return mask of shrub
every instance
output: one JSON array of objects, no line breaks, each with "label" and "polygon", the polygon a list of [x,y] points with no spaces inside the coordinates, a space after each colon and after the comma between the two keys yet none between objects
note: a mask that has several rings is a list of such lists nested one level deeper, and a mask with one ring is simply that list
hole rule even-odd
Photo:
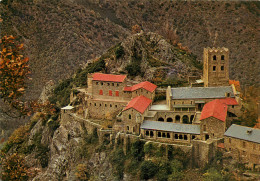
[{"label": "shrub", "polygon": [[124,173],[124,168],[125,156],[123,150],[123,149],[119,148],[121,149],[117,149],[113,152],[112,153],[110,158],[113,165],[113,172],[118,178],[120,181],[123,177]]},{"label": "shrub", "polygon": [[22,126],[16,129],[9,138],[5,145],[4,146],[2,150],[5,153],[7,153],[10,149],[12,147],[15,145],[18,145],[22,143],[28,138],[30,127],[29,125],[24,125],[26,126]]},{"label": "shrub", "polygon": [[203,174],[203,177],[205,181],[222,181],[223,179],[221,173],[217,172],[219,171],[214,168],[209,168],[211,169],[207,170],[207,172]]},{"label": "shrub", "polygon": [[38,158],[43,169],[44,168],[48,166],[48,154],[49,150],[48,145],[47,145],[39,144],[41,145],[37,145],[37,153],[35,157],[36,158]]},{"label": "shrub", "polygon": [[28,180],[28,169],[25,163],[24,157],[16,153],[13,154],[5,159],[1,160],[2,164],[2,178],[4,181],[15,180],[23,181]]},{"label": "shrub", "polygon": [[130,76],[136,76],[141,74],[141,70],[140,63],[134,62],[129,64],[125,67],[125,69],[128,73]]},{"label": "shrub", "polygon": [[158,167],[151,161],[146,161],[142,162],[140,170],[141,171],[140,175],[141,179],[145,179],[146,180],[154,177],[158,171]]},{"label": "shrub", "polygon": [[136,159],[138,161],[142,161],[144,157],[144,152],[143,150],[144,144],[145,143],[139,140],[137,140],[133,142],[131,146],[131,153],[135,160]]},{"label": "shrub", "polygon": [[115,54],[117,59],[123,56],[125,52],[124,51],[123,45],[122,47],[120,44],[120,46],[116,48]]},{"label": "shrub", "polygon": [[85,181],[89,180],[89,175],[87,171],[87,165],[85,164],[81,164],[77,165],[75,174],[76,178],[80,180],[81,181]]},{"label": "shrub", "polygon": [[150,143],[146,143],[144,146],[144,153],[149,156],[152,156],[153,155],[153,151],[154,149],[153,144],[149,142]]}]

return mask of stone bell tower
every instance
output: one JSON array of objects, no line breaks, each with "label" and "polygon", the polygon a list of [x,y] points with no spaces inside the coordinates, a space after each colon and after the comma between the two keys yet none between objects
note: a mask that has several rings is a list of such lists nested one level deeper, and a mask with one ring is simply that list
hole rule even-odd
[{"label": "stone bell tower", "polygon": [[223,47],[221,48],[216,48],[212,47],[214,48],[204,48],[203,61],[204,62],[203,69],[203,75],[204,87],[229,86],[229,51],[228,49]]}]

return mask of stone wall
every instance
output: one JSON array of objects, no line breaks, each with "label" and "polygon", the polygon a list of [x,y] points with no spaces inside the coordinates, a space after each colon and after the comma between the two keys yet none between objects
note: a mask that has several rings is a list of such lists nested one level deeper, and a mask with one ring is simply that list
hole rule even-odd
[{"label": "stone wall", "polygon": [[192,140],[192,146],[193,144],[192,153],[193,165],[197,167],[203,167],[211,161],[214,157],[216,153],[216,147],[213,140],[207,141],[196,140]]},{"label": "stone wall", "polygon": [[119,112],[123,110],[123,109],[127,104],[129,102],[125,101],[106,100],[99,100],[89,99],[88,102],[88,109],[87,107],[88,112],[88,116],[89,118],[104,119],[111,119],[116,116]]},{"label": "stone wall", "polygon": [[234,159],[242,161],[244,163],[248,163],[248,166],[252,168],[257,167],[259,167],[258,168],[260,172],[260,144],[258,143],[248,141],[230,137],[224,136],[224,142],[225,148],[226,150],[231,152],[231,154]]},{"label": "stone wall", "polygon": [[97,81],[93,81],[92,84],[92,93],[94,100],[95,98],[104,99],[110,99],[119,100],[123,100],[128,97],[124,97],[125,94],[123,90],[125,86],[125,83],[117,82],[109,82]]},{"label": "stone wall", "polygon": [[134,98],[142,95],[152,100],[153,100],[155,95],[155,91],[153,92],[148,91],[142,88],[141,88],[139,89],[138,89],[132,92],[132,98]]},{"label": "stone wall", "polygon": [[[200,129],[202,140],[205,140],[209,138],[223,138],[224,134],[226,130],[226,122],[224,122],[214,117],[211,117],[201,120],[200,127],[202,129]],[[207,136],[208,134],[208,138]]]},{"label": "stone wall", "polygon": [[204,61],[203,72],[204,86],[206,87],[221,86],[225,86],[229,85],[229,50],[226,48],[204,48],[204,52],[203,61]]}]

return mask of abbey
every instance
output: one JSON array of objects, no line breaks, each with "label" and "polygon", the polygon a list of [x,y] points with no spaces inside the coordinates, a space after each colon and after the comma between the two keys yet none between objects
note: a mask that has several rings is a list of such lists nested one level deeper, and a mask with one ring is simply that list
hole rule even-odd
[{"label": "abbey", "polygon": [[[226,48],[205,48],[203,60],[204,61],[203,76],[189,87],[181,87],[175,88],[170,86],[165,90],[166,98],[163,105],[153,101],[156,93],[157,86],[147,81],[134,84],[134,83],[127,79],[127,75],[118,75],[98,73],[89,74],[87,79],[88,85],[88,89],[80,89],[81,104],[77,108],[76,114],[89,121],[98,122],[102,125],[102,120],[116,120],[114,124],[108,128],[115,132],[120,132],[131,135],[137,135],[141,138],[150,141],[194,147],[193,154],[196,159],[195,162],[198,165],[209,162],[214,155],[215,149],[224,149],[229,152],[234,158],[241,159],[251,167],[260,169],[260,129],[255,129],[232,124],[232,120],[240,115],[240,109],[241,107],[239,93],[234,85],[229,83],[229,50]],[[66,112],[74,107],[70,107],[61,108]],[[72,92],[71,101],[76,97]]]}]

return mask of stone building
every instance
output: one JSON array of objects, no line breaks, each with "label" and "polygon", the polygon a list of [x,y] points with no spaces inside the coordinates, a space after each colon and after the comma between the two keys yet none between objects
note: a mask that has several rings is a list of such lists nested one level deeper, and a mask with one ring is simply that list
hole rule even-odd
[{"label": "stone building", "polygon": [[[85,97],[87,104],[85,108],[86,112],[87,112],[86,117],[88,118],[103,119],[111,119],[115,118],[119,114],[124,116],[127,113],[121,114],[122,110],[128,105],[132,103],[137,100],[136,104],[142,104],[143,98],[144,97],[152,101],[155,95],[155,90],[157,86],[147,81],[136,84],[131,86],[127,83],[126,79],[126,75],[118,75],[98,73],[88,74],[88,89]],[[132,132],[136,132],[133,129],[133,124],[127,126],[131,128]],[[142,99],[134,99],[141,96],[143,96]],[[147,112],[141,112],[142,116]]]},{"label": "stone building", "polygon": [[231,152],[232,157],[244,163],[248,164],[249,167],[257,170],[260,171],[260,129],[257,129],[238,125],[232,124],[226,132],[225,131],[224,138],[224,147],[227,151]]},{"label": "stone building", "polygon": [[204,48],[203,61],[204,62],[203,67],[203,75],[204,87],[221,86],[225,86],[229,85],[229,51],[228,49],[223,47],[224,48]]},{"label": "stone building", "polygon": [[[229,51],[225,48],[206,48],[204,51],[204,59],[203,80],[198,81],[200,85],[203,83],[205,87],[185,87],[171,88],[169,85],[166,91],[166,98],[164,104],[152,104],[157,86],[147,81],[132,85],[127,79],[126,75],[117,75],[97,73],[88,75],[88,89],[83,91],[85,96],[81,97],[83,114],[85,118],[89,119],[110,120],[115,119],[117,120],[113,127],[111,132],[122,132],[139,136],[147,140],[170,143],[175,144],[186,145],[193,148],[194,153],[194,157],[198,158],[196,164],[201,165],[200,162],[207,163],[214,157],[217,145],[225,143],[224,148],[228,150],[234,150],[238,153],[238,158],[241,158],[247,149],[252,148],[255,152],[248,151],[248,155],[244,156],[248,162],[254,165],[260,164],[252,160],[259,159],[259,142],[260,136],[257,141],[253,135],[259,134],[259,130],[254,129],[250,131],[246,131],[247,136],[240,137],[231,130],[236,129],[240,131],[242,136],[243,130],[250,129],[242,126],[231,125],[232,120],[240,114],[240,102],[239,93],[234,85],[229,85]],[[241,142],[242,146],[235,145],[235,141]],[[244,145],[250,146],[246,149]]]}]

